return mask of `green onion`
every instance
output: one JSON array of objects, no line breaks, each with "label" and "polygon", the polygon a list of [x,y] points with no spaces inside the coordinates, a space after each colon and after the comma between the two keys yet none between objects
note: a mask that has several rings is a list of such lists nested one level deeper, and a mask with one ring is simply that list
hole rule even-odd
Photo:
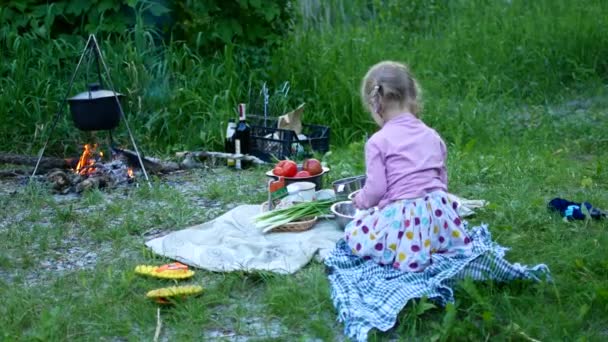
[{"label": "green onion", "polygon": [[328,214],[330,206],[336,201],[332,200],[324,200],[320,201],[316,201],[299,203],[289,207],[275,210],[257,215],[254,219],[256,223],[256,228],[263,229],[263,232],[267,232],[279,226],[305,218]]}]

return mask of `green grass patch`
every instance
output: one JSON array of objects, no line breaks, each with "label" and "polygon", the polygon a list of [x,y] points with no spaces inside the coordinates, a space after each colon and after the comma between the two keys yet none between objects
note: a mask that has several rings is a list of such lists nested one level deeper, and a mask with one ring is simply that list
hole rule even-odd
[{"label": "green grass patch", "polygon": [[[608,201],[608,152],[602,126],[595,121],[606,119],[605,90],[591,90],[573,98],[587,100],[524,108],[511,105],[500,110],[514,130],[522,124],[520,139],[516,142],[503,138],[500,131],[492,133],[494,144],[474,139],[449,143],[450,191],[470,199],[486,199],[491,203],[468,222],[473,225],[488,223],[495,241],[512,249],[507,255],[508,260],[525,264],[545,263],[550,267],[554,283],[515,282],[507,284],[462,282],[455,287],[455,303],[445,308],[437,307],[425,300],[409,303],[399,317],[399,324],[387,333],[371,332],[370,341],[421,339],[426,340],[527,340],[603,340],[607,337],[606,314],[608,307],[608,259],[604,250],[608,242],[608,222],[590,221],[566,222],[546,209],[547,202],[556,195],[578,201],[586,200],[603,208]],[[13,195],[0,197],[3,208],[0,235],[0,289],[5,299],[0,311],[3,338],[13,340],[110,339],[114,338],[147,339],[153,335],[156,324],[156,305],[145,300],[146,291],[172,283],[135,276],[132,271],[136,264],[161,264],[169,260],[152,255],[143,245],[144,233],[177,230],[212,219],[234,203],[262,203],[265,168],[233,173],[221,168],[183,175],[185,180],[156,180],[152,188],[144,186],[126,191],[97,191],[84,194],[79,199],[58,201],[48,189],[31,184]],[[190,283],[200,284],[206,289],[202,296],[160,311],[164,324],[163,336],[169,339],[209,339],[213,336],[247,336],[267,340],[291,340],[304,337],[331,340],[342,338],[342,326],[336,322],[324,267],[314,262],[293,276],[236,273],[222,274],[200,271]],[[325,157],[332,170],[326,181],[327,186],[334,179],[363,172],[363,142],[355,142]],[[88,250],[97,254],[96,262],[74,267]],[[518,120],[519,113],[529,113],[527,121]],[[53,271],[52,265],[60,265],[66,269]],[[238,184],[244,191],[236,193]]]},{"label": "green grass patch", "polygon": [[[304,121],[332,126],[332,153],[324,158],[332,169],[325,182],[364,172],[363,138],[376,130],[358,98],[359,81],[370,65],[386,58],[409,62],[424,90],[424,121],[437,130],[447,141],[450,191],[467,198],[488,200],[490,204],[468,222],[473,225],[488,223],[495,241],[511,248],[507,259],[526,264],[547,263],[555,283],[459,283],[454,304],[441,309],[424,300],[408,304],[392,332],[370,334],[370,341],[407,340],[606,340],[608,336],[608,258],[604,250],[608,242],[608,222],[566,222],[546,209],[547,201],[557,196],[608,208],[607,78],[608,74],[608,8],[604,0],[475,1],[331,1],[298,1],[300,15],[293,31],[272,54],[265,67],[251,65],[239,46],[228,46],[213,56],[200,56],[181,42],[158,43],[141,31],[136,43],[131,35],[100,38],[118,90],[126,94],[127,118],[145,155],[169,155],[176,151],[220,148],[227,119],[234,116],[237,102],[254,102],[264,80],[272,89],[273,116],[307,101]],[[189,172],[182,177],[153,179],[153,186],[111,191],[91,191],[76,199],[58,200],[45,185],[34,183],[0,195],[0,340],[148,340],[154,336],[157,306],[143,297],[147,291],[171,283],[137,277],[132,272],[136,264],[159,264],[169,261],[151,254],[142,244],[147,235],[181,229],[213,219],[236,204],[259,204],[265,200],[266,168],[236,172],[219,168]],[[342,339],[342,326],[336,322],[323,265],[314,263],[292,276],[257,274],[199,272],[191,282],[204,286],[205,294],[161,311],[166,340],[199,340],[242,337],[263,340]],[[0,39],[0,94],[0,124],[0,150],[36,154],[49,130],[48,124],[59,104],[83,43],[74,36],[53,40],[4,32]],[[83,142],[105,139],[75,131],[67,114],[61,117],[48,154],[66,156],[78,153]],[[115,133],[117,140],[127,145],[126,131],[122,126]],[[75,89],[84,90],[84,79],[78,79]]]}]

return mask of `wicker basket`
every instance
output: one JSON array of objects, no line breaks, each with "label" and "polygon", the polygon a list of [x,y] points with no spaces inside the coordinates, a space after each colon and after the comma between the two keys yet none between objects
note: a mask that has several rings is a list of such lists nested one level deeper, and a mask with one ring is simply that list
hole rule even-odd
[{"label": "wicker basket", "polygon": [[[293,222],[288,223],[278,227],[276,227],[271,230],[265,233],[278,232],[301,232],[309,230],[314,226],[318,219],[318,217],[313,217],[305,218],[299,221]],[[268,202],[264,202],[261,206],[262,212],[268,212]]]}]

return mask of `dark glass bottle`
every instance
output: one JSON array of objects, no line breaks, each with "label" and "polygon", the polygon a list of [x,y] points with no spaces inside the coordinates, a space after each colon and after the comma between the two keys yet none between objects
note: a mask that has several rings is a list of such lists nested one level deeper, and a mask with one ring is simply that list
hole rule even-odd
[{"label": "dark glass bottle", "polygon": [[[237,154],[250,155],[251,139],[251,129],[246,120],[246,105],[242,103],[238,105],[239,121],[236,127],[234,136],[235,146],[235,153]],[[242,160],[236,160],[236,168],[241,169],[250,166],[251,162]]]},{"label": "dark glass bottle", "polygon": [[[234,119],[229,119],[229,120],[226,133],[225,146],[225,152],[228,153],[234,154],[235,152],[235,138],[236,124]],[[228,158],[227,161],[227,166],[230,167],[235,167],[236,163],[235,159]]]}]

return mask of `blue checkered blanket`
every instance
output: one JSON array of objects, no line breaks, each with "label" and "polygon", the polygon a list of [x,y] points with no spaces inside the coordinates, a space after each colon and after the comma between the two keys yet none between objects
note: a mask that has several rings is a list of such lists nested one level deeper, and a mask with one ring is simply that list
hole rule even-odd
[{"label": "blue checkered blanket", "polygon": [[446,257],[439,254],[433,255],[433,264],[422,272],[416,273],[404,273],[390,266],[382,266],[372,261],[366,261],[352,254],[345,241],[341,239],[325,261],[331,286],[331,297],[338,313],[338,320],[345,324],[345,334],[350,338],[357,341],[366,341],[368,333],[373,327],[385,332],[393,327],[400,312],[411,299],[426,297],[442,305],[454,300],[452,287],[456,281],[466,278],[477,280],[492,280],[503,282],[519,279],[526,279],[534,281],[550,280],[549,270],[543,263],[533,267],[507,262],[503,256],[508,249],[493,242],[486,225],[469,229],[473,245],[473,255],[465,258]]}]

